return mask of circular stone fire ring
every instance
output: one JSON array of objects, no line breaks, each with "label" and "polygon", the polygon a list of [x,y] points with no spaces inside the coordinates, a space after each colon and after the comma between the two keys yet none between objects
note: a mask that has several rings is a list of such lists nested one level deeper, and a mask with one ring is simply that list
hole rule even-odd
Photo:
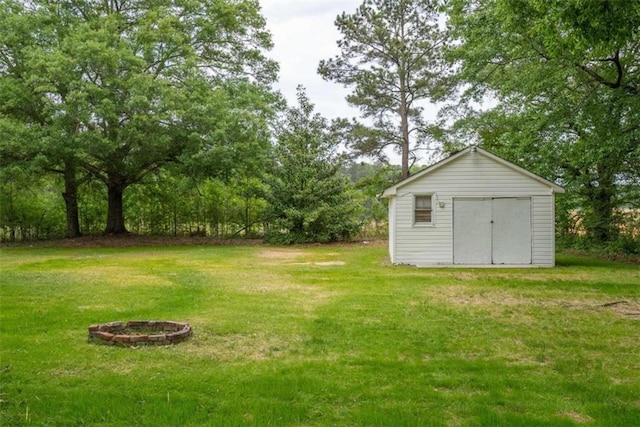
[{"label": "circular stone fire ring", "polygon": [[97,324],[89,326],[89,340],[110,345],[132,346],[143,345],[167,345],[180,343],[188,338],[192,332],[190,325],[188,323],[184,323],[169,321],[139,321],[119,322],[114,322],[103,324]]}]

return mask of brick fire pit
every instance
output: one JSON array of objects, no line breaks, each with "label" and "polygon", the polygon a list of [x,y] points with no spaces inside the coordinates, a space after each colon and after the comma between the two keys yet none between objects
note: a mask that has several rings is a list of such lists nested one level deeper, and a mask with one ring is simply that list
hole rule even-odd
[{"label": "brick fire pit", "polygon": [[176,344],[185,340],[190,336],[192,332],[189,324],[170,321],[130,321],[126,323],[122,322],[114,322],[103,324],[97,324],[89,326],[89,340],[110,345],[132,346],[143,345],[165,345]]}]

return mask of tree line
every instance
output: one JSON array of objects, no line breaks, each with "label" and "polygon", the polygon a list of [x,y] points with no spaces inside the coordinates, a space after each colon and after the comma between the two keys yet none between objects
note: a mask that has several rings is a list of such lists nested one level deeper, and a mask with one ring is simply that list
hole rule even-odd
[{"label": "tree line", "polygon": [[[0,159],[2,239],[41,238],[94,232],[263,236],[278,242],[331,241],[358,235],[366,225],[383,234],[385,206],[374,197],[388,185],[411,174],[419,161],[430,161],[473,143],[560,184],[569,191],[558,203],[559,234],[586,244],[608,245],[623,240],[628,251],[639,251],[638,218],[634,216],[640,206],[640,3],[586,0],[366,0],[354,11],[337,16],[339,55],[320,61],[317,72],[324,78],[352,89],[346,100],[361,111],[360,117],[327,120],[317,113],[302,87],[298,89],[297,105],[289,106],[271,86],[277,80],[278,64],[267,57],[272,41],[257,0],[186,1],[182,0],[72,0],[5,1],[0,4]],[[440,107],[438,120],[426,121],[423,108],[431,103]],[[402,159],[400,167],[385,167],[391,149]],[[375,160],[373,165],[353,159]],[[425,160],[423,152],[436,153]]]},{"label": "tree line", "polygon": [[[216,239],[261,239],[272,230],[276,230],[267,194],[268,186],[265,179],[252,176],[240,176],[227,180],[216,178],[197,178],[169,170],[163,170],[142,184],[131,186],[124,195],[123,203],[126,214],[126,230],[139,235],[208,237]],[[0,241],[9,242],[59,239],[65,237],[65,207],[60,193],[61,181],[53,175],[32,175],[21,168],[3,169],[2,174],[0,208],[1,222]],[[349,237],[360,238],[385,238],[387,234],[387,208],[385,202],[376,198],[378,189],[399,177],[399,168],[362,162],[346,162],[340,169],[340,176],[347,178],[348,195],[354,198],[347,224],[357,230]],[[83,235],[102,234],[104,230],[107,205],[106,189],[98,180],[81,183],[78,194],[79,224]],[[271,240],[276,242],[305,241],[305,235],[271,233]],[[322,239],[323,235],[311,236],[313,242]],[[341,207],[336,211],[340,212],[346,207]]]}]

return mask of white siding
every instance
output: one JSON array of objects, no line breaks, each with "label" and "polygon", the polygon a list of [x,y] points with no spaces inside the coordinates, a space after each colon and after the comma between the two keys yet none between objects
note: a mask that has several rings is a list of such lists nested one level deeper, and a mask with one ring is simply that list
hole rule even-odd
[{"label": "white siding", "polygon": [[535,265],[552,266],[555,264],[555,223],[554,200],[553,196],[536,196],[532,198],[532,262]]},{"label": "white siding", "polygon": [[[537,265],[553,265],[554,253],[554,236],[553,197],[552,189],[547,185],[479,153],[469,152],[436,169],[420,178],[398,186],[396,196],[390,198],[390,248],[393,263],[420,265],[449,265],[453,263],[453,237],[452,210],[454,197],[532,197],[532,264]],[[434,224],[429,226],[413,225],[413,197],[417,194],[433,194]]]},{"label": "white siding", "polygon": [[388,240],[389,248],[389,253],[391,262],[394,263],[396,262],[395,250],[396,234],[396,205],[395,198],[391,198],[388,205],[389,213],[388,223],[389,233],[389,242]]}]

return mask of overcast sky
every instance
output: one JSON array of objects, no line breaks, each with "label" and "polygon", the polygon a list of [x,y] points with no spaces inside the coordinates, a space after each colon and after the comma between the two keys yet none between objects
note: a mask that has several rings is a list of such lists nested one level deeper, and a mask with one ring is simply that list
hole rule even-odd
[{"label": "overcast sky", "polygon": [[[359,117],[359,111],[349,106],[345,99],[350,90],[337,83],[325,81],[318,75],[317,70],[320,60],[332,58],[340,53],[337,43],[341,36],[334,23],[337,16],[343,12],[353,14],[364,0],[261,0],[262,12],[267,21],[267,26],[273,36],[274,48],[269,52],[269,56],[280,64],[279,82],[275,86],[287,99],[290,105],[296,105],[296,88],[300,83],[306,88],[307,94],[319,113],[328,119],[339,117]],[[427,120],[435,118],[436,109],[426,105],[425,112]],[[391,162],[399,164],[401,159],[396,154],[388,152]]]},{"label": "overcast sky", "polygon": [[349,91],[336,83],[324,81],[316,72],[320,60],[330,58],[338,54],[339,50],[336,43],[341,36],[334,24],[335,19],[341,12],[353,13],[363,0],[261,0],[262,14],[267,20],[267,25],[273,37],[274,47],[269,56],[280,64],[280,79],[276,86],[285,96],[290,104],[295,105],[296,85],[301,84],[306,87],[309,98],[316,105],[316,110],[329,119],[337,117],[352,117],[358,115],[358,111],[349,107],[345,99]]}]

